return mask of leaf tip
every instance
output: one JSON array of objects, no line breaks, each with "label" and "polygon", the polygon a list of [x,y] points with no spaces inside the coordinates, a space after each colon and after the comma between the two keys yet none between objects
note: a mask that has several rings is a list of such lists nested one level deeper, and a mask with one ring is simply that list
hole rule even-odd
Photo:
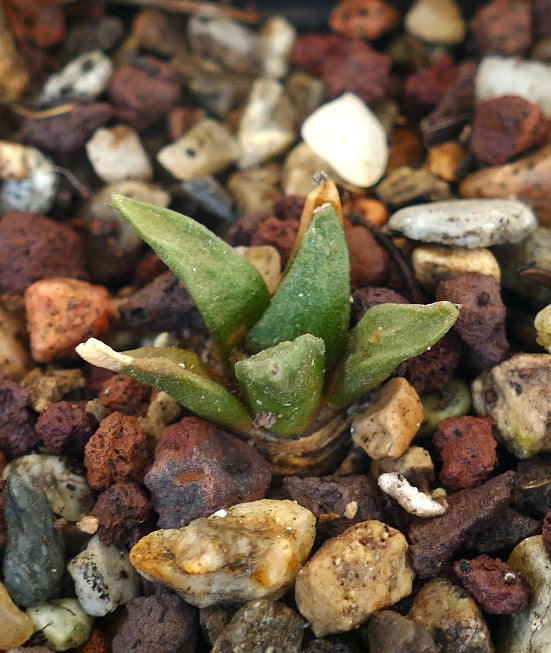
[{"label": "leaf tip", "polygon": [[91,364],[117,372],[121,370],[124,366],[129,364],[132,360],[130,356],[117,352],[100,340],[90,337],[87,341],[76,346],[75,350],[82,358]]}]

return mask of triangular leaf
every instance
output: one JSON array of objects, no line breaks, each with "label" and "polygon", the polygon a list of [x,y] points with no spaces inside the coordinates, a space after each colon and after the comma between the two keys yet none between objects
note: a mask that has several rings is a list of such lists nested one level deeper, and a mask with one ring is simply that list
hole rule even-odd
[{"label": "triangular leaf", "polygon": [[205,227],[192,219],[173,211],[115,194],[111,203],[124,219],[128,221],[176,275],[187,289],[204,319],[212,339],[219,346],[222,356],[226,357],[230,351],[244,336],[248,328],[256,322],[269,303],[269,294],[262,277],[251,263]]},{"label": "triangular leaf", "polygon": [[122,352],[117,352],[98,340],[92,338],[76,347],[77,353],[91,364],[125,374],[165,392],[197,415],[241,434],[247,435],[252,427],[252,418],[242,404],[222,386],[211,379],[208,369],[195,353],[172,347],[150,347]]},{"label": "triangular leaf", "polygon": [[453,325],[459,314],[458,308],[450,302],[441,301],[426,305],[404,304],[380,304],[369,309],[350,333],[344,361],[336,372],[331,392],[328,398],[329,403],[339,407],[344,407],[384,381],[394,370],[402,362],[426,351],[439,340]]}]

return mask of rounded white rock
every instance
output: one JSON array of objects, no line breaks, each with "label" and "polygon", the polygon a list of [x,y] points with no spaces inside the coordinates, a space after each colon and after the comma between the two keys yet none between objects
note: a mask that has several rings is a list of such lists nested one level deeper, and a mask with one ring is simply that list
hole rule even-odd
[{"label": "rounded white rock", "polygon": [[359,97],[352,93],[346,93],[336,99],[323,105],[308,117],[302,125],[301,134],[304,141],[316,154],[329,163],[346,182],[359,187],[368,187],[376,184],[385,171],[388,159],[388,147],[386,133],[380,122],[374,114]]},{"label": "rounded white rock", "polygon": [[153,177],[153,170],[148,156],[136,131],[127,125],[122,124],[109,128],[98,128],[86,144],[86,152],[96,174],[107,183],[112,183],[127,179],[147,181]]},{"label": "rounded white rock", "polygon": [[452,0],[417,0],[407,13],[405,19],[406,30],[411,34],[430,43],[454,44],[461,42],[464,38],[466,30],[466,24],[456,3]]},{"label": "rounded white rock", "polygon": [[73,598],[63,598],[61,599],[51,599],[46,603],[28,609],[27,613],[34,625],[36,630],[41,632],[45,639],[47,646],[55,651],[63,651],[80,646],[86,642],[90,636],[94,619],[84,612],[78,600]]},{"label": "rounded white rock", "polygon": [[487,199],[465,199],[459,200],[442,201],[412,206],[401,209],[392,215],[387,225],[390,229],[401,233],[411,239],[424,242],[432,242],[458,247],[475,248],[519,242],[537,227],[537,220],[533,212],[527,205],[515,200]]}]

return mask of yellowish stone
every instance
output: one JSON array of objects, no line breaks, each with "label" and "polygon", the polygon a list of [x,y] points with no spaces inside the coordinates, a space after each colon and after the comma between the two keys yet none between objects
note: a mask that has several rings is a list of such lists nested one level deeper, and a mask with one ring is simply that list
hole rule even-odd
[{"label": "yellowish stone", "polygon": [[14,604],[2,583],[0,583],[0,650],[7,650],[21,645],[29,639],[34,632],[34,628],[32,620]]}]

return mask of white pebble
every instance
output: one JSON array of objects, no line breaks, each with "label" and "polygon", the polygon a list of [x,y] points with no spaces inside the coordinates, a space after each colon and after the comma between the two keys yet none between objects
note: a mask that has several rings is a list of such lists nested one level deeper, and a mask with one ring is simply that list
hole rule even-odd
[{"label": "white pebble", "polygon": [[44,636],[46,645],[55,651],[64,651],[82,645],[89,639],[94,619],[85,613],[77,599],[71,598],[51,599],[46,603],[28,609],[27,613],[36,628]]},{"label": "white pebble", "polygon": [[88,615],[97,616],[103,616],[114,611],[118,607],[138,595],[140,587],[139,578],[129,561],[127,552],[113,546],[108,547],[102,544],[96,534],[89,542],[86,549],[68,563],[67,568],[74,581],[76,594],[84,610]]},{"label": "white pebble", "polygon": [[538,312],[534,320],[534,326],[537,332],[537,342],[551,353],[551,303]]},{"label": "white pebble", "polygon": [[46,213],[52,208],[56,197],[59,183],[58,175],[51,160],[34,147],[25,147],[25,165],[28,171],[27,177],[23,179],[10,179],[4,182],[0,191],[0,211],[16,210]]},{"label": "white pebble", "polygon": [[136,131],[127,125],[118,125],[111,128],[101,128],[96,130],[91,138],[86,144],[87,155],[97,175],[108,184],[128,179],[146,181],[152,178],[153,174],[152,166]]},{"label": "white pebble", "polygon": [[382,491],[383,491],[396,500],[401,507],[409,513],[419,517],[428,518],[444,514],[447,510],[447,506],[434,500],[431,496],[420,491],[409,483],[405,477],[395,472],[388,472],[380,475],[377,482]]},{"label": "white pebble", "polygon": [[388,158],[388,148],[385,131],[378,119],[359,97],[351,93],[345,93],[340,97],[323,105],[308,117],[302,125],[301,135],[308,146],[319,156],[330,164],[344,180],[358,187],[369,187],[376,183],[384,173]]},{"label": "white pebble", "polygon": [[465,38],[466,26],[459,8],[453,0],[417,0],[405,16],[405,28],[411,34],[430,43],[454,44],[459,43]]}]

